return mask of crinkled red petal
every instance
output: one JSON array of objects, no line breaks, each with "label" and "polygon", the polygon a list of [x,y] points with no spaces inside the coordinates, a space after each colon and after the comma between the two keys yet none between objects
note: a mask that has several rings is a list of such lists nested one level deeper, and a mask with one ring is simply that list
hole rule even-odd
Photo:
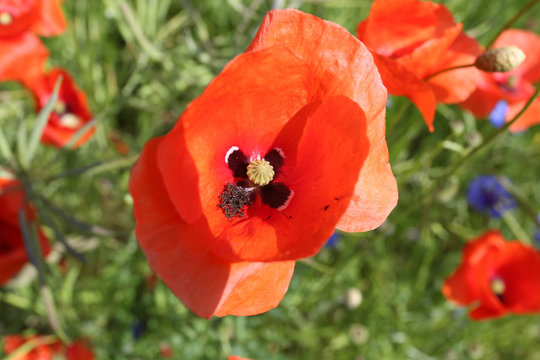
[{"label": "crinkled red petal", "polygon": [[322,101],[327,97],[342,95],[348,97],[360,105],[367,119],[367,131],[370,144],[370,151],[360,174],[353,197],[347,210],[340,220],[337,226],[341,230],[354,232],[370,230],[379,226],[386,218],[397,202],[397,184],[390,167],[385,135],[386,90],[383,85],[371,55],[365,46],[341,26],[336,24],[296,10],[273,10],[266,15],[260,28],[247,51],[252,51],[278,44],[285,46],[308,64],[322,85],[318,95]]},{"label": "crinkled red petal", "polygon": [[197,315],[208,318],[214,315],[222,316],[230,314],[239,315],[254,315],[271,309],[277,305],[287,290],[294,268],[294,261],[263,263],[240,262],[232,264],[219,259],[208,249],[213,237],[205,219],[201,218],[194,223],[188,224],[180,217],[172,202],[163,181],[162,173],[157,166],[158,148],[164,138],[156,138],[147,143],[137,163],[133,169],[130,181],[130,191],[134,199],[134,212],[137,223],[136,235],[140,245],[147,257],[151,267],[163,280],[181,301]]}]

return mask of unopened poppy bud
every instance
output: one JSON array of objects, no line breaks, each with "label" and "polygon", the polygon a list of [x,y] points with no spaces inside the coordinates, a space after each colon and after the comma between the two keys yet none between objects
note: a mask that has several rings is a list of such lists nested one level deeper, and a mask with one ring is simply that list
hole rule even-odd
[{"label": "unopened poppy bud", "polygon": [[275,173],[271,163],[263,159],[256,159],[250,163],[247,167],[247,176],[253,183],[261,186],[266,185],[272,181]]},{"label": "unopened poppy bud", "polygon": [[526,55],[520,48],[513,46],[491,49],[485,52],[477,58],[474,64],[476,68],[486,72],[505,72],[513,70],[518,66],[526,59]]},{"label": "unopened poppy bud", "polygon": [[13,19],[11,14],[7,12],[0,12],[0,25],[9,25],[12,21]]}]

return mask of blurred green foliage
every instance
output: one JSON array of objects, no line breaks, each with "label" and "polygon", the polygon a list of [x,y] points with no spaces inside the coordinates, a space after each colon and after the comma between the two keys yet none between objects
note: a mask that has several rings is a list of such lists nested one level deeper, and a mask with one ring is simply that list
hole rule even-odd
[{"label": "blurred green foliage", "polygon": [[[391,98],[388,110],[388,141],[392,166],[399,184],[400,202],[385,224],[376,231],[359,234],[343,234],[335,249],[324,248],[315,258],[299,261],[289,290],[279,307],[260,316],[201,319],[191,314],[151,272],[133,234],[132,202],[127,189],[129,168],[147,140],[167,132],[190,101],[196,97],[228,61],[247,47],[265,14],[272,6],[294,7],[338,23],[354,33],[356,24],[369,13],[370,0],[204,0],[117,0],[66,1],[64,6],[69,25],[64,36],[43,39],[51,51],[50,65],[67,68],[87,94],[97,121],[97,133],[82,149],[59,151],[42,145],[30,167],[16,174],[30,181],[34,203],[73,248],[87,258],[86,264],[67,254],[64,246],[56,241],[54,257],[48,265],[47,282],[52,291],[62,326],[70,338],[87,337],[99,359],[159,359],[160,347],[171,346],[173,359],[225,359],[230,353],[258,359],[456,359],[540,359],[540,325],[536,316],[506,318],[475,323],[467,319],[466,312],[445,301],[440,292],[442,281],[458,265],[464,242],[489,228],[500,228],[509,239],[524,233],[531,236],[536,226],[531,216],[540,210],[540,133],[537,126],[524,133],[503,136],[447,178],[439,178],[467,150],[495,131],[487,121],[478,121],[454,106],[439,106],[433,134],[428,132],[417,110],[401,98]],[[13,284],[0,290],[0,335],[25,332],[52,333],[34,274],[26,270]],[[490,219],[468,208],[465,197],[468,182],[479,174],[505,175],[527,208],[521,207],[505,219]],[[451,0],[445,2],[468,32],[484,43],[527,2],[522,0],[485,1]],[[32,129],[36,118],[29,93],[17,84],[0,84],[0,126],[13,149],[19,128]],[[539,32],[540,6],[535,7],[514,25]],[[348,289],[359,289],[364,297],[359,307],[346,306]],[[119,154],[115,146],[122,140],[129,148],[128,154]],[[13,161],[0,157],[0,166],[15,168]],[[45,231],[54,239],[53,225],[47,225]],[[437,184],[436,191],[425,192]]]}]

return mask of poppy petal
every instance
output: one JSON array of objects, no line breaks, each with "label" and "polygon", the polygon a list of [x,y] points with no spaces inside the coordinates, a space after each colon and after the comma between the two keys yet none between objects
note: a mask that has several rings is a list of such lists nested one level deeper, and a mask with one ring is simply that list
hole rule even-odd
[{"label": "poppy petal", "polygon": [[0,67],[0,81],[22,81],[27,78],[37,77],[43,71],[45,62],[49,53],[48,51],[38,38],[31,34],[27,33],[13,38],[3,39],[0,40]]},{"label": "poppy petal", "polygon": [[230,225],[218,207],[218,196],[222,191],[225,184],[233,182],[233,172],[226,161],[226,155],[232,148],[239,147],[247,157],[255,156],[264,157],[280,130],[295,113],[307,103],[310,91],[315,83],[310,71],[306,64],[287,49],[281,46],[274,47],[242,54],[233,59],[205,90],[202,95],[190,104],[173,130],[165,136],[159,150],[158,165],[163,175],[164,183],[179,214],[188,223],[195,222],[201,215],[203,211],[216,235],[222,232],[222,228]]},{"label": "poppy petal", "polygon": [[241,315],[253,315],[269,310],[277,305],[287,290],[294,268],[294,262],[252,263],[242,262],[231,264],[218,259],[207,247],[213,237],[203,217],[193,224],[186,224],[178,214],[169,197],[158,168],[156,159],[158,147],[164,138],[157,138],[148,142],[144,148],[140,158],[133,169],[130,181],[130,190],[134,199],[134,212],[137,223],[136,234],[139,243],[148,258],[151,267],[163,280],[181,301],[197,315],[208,318],[214,315],[223,316],[228,314]]},{"label": "poppy petal", "polygon": [[[527,109],[514,124],[511,124],[510,131],[514,132],[518,132],[523,131],[534,125],[540,124],[540,99],[536,98]],[[509,108],[507,114],[507,121],[511,119],[517,115],[521,111],[525,105],[527,101],[521,101],[509,105]]]},{"label": "poppy petal", "polygon": [[259,30],[247,51],[252,51],[278,44],[282,44],[290,49],[299,57],[309,63],[315,74],[325,86],[320,90],[319,95],[324,102],[325,97],[343,95],[358,103],[364,112],[367,122],[367,131],[370,144],[370,150],[357,182],[354,195],[348,209],[337,225],[339,229],[352,232],[367,231],[377,227],[384,221],[397,202],[397,183],[392,173],[388,159],[388,151],[385,139],[385,126],[386,92],[370,53],[364,45],[344,28],[336,24],[296,10],[274,10],[267,13]]},{"label": "poppy petal", "polygon": [[403,66],[415,72],[419,77],[424,78],[429,75],[445,68],[439,66],[439,62],[444,53],[448,50],[461,33],[462,24],[457,24],[451,27],[446,28],[440,36],[429,40],[416,48],[409,54],[400,57],[396,60]]},{"label": "poppy petal", "polygon": [[41,7],[38,11],[39,17],[32,25],[30,30],[35,33],[42,36],[51,36],[58,35],[65,31],[66,27],[66,23],[59,0],[42,0],[38,2]]},{"label": "poppy petal", "polygon": [[[86,95],[77,85],[70,74],[66,70],[59,68],[54,68],[46,73],[40,73],[35,76],[25,78],[23,82],[25,86],[31,90],[36,104],[36,111],[39,112],[46,105],[50,98],[59,77],[62,77],[62,82],[59,90],[58,101],[64,105],[66,114],[63,114],[53,111],[42,135],[41,141],[46,144],[58,147],[64,146],[83,127],[92,120],[92,115],[90,111]],[[91,127],[75,142],[75,148],[88,141],[95,131],[95,127]],[[73,125],[65,121],[66,117],[69,121],[71,115],[74,122]]]},{"label": "poppy petal", "polygon": [[432,90],[423,80],[394,60],[386,58],[375,53],[374,52],[373,57],[381,75],[381,77],[390,94],[401,96],[405,96],[411,100],[420,111],[430,131],[433,131],[433,124],[436,108],[436,100]]},{"label": "poppy petal", "polygon": [[[430,79],[428,82],[436,96],[438,102],[452,104],[464,101],[476,89],[477,79],[482,73],[474,67],[465,68],[454,70],[442,73]],[[473,64],[476,58],[483,50],[476,40],[469,37],[461,32],[457,38],[447,51],[442,54],[437,65],[439,70],[462,65]]]},{"label": "poppy petal", "polygon": [[506,244],[504,251],[501,251],[497,259],[499,264],[497,274],[504,279],[506,287],[503,297],[504,305],[516,313],[532,313],[540,311],[540,277],[540,256],[536,249],[524,245],[517,241],[513,241]]},{"label": "poppy petal", "polygon": [[412,46],[425,41],[433,37],[437,27],[437,18],[435,11],[440,5],[429,2],[423,2],[416,0],[375,0],[372,4],[368,18],[358,25],[357,33],[359,38],[371,49],[383,56],[391,56]]},{"label": "poppy petal", "polygon": [[365,117],[359,106],[351,100],[342,96],[328,98],[307,120],[303,134],[297,146],[296,162],[287,163],[290,145],[279,142],[280,136],[274,146],[284,149],[285,158],[282,175],[274,179],[278,184],[283,183],[291,192],[291,198],[282,208],[274,209],[269,206],[262,205],[258,211],[245,220],[239,221],[223,231],[214,244],[213,249],[220,256],[234,261],[245,260],[270,261],[301,258],[314,255],[324,244],[333,232],[335,224],[345,211],[352,196],[358,175],[369,148],[368,142],[365,132]]},{"label": "poppy petal", "polygon": [[494,48],[510,46],[516,46],[522,50],[526,55],[525,61],[514,70],[509,73],[510,74],[518,77],[522,77],[529,82],[534,83],[540,79],[540,36],[532,32],[518,29],[510,29],[503,32],[497,39],[493,46]]}]

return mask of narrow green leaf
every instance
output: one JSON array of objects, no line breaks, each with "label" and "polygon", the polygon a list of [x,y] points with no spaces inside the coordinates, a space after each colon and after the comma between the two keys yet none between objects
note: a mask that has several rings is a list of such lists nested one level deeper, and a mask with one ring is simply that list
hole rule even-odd
[{"label": "narrow green leaf", "polygon": [[26,216],[25,206],[23,205],[19,208],[18,214],[19,226],[20,226],[24,243],[29,260],[33,264],[36,269],[38,273],[40,284],[45,284],[45,276],[44,267],[42,262],[41,249],[34,232],[31,228],[31,224],[27,221]]},{"label": "narrow green leaf", "polygon": [[62,80],[62,76],[60,76],[57,81],[54,88],[52,95],[47,103],[40,112],[37,117],[35,125],[31,134],[25,158],[25,165],[29,165],[31,162],[39,145],[39,144],[43,131],[56,104],[58,99],[58,95],[60,87]]},{"label": "narrow green leaf", "polygon": [[13,154],[4,133],[0,127],[0,153],[5,159],[9,161],[13,159]]}]

